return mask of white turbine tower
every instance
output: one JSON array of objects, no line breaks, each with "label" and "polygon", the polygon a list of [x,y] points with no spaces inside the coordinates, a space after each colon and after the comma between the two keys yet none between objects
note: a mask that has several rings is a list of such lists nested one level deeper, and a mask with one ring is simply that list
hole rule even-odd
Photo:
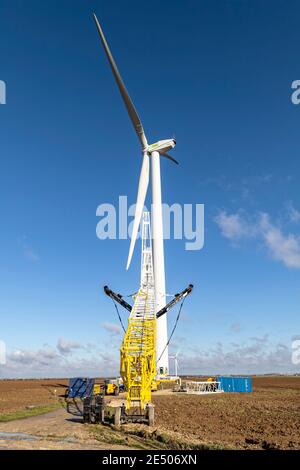
[{"label": "white turbine tower", "polygon": [[[175,139],[162,140],[150,145],[149,145],[144,132],[142,124],[134,105],[127,91],[110,50],[99,22],[95,14],[94,15],[95,21],[103,46],[114,76],[128,113],[141,144],[143,157],[142,165],[139,182],[134,222],[133,226],[132,235],[126,269],[130,266],[143,210],[149,182],[150,166],[150,159],[151,157],[152,180],[152,227],[153,249],[154,277],[155,288],[156,308],[157,312],[166,305],[165,282],[164,249],[163,240],[163,226],[160,163],[160,155],[166,157],[175,163],[179,163],[172,157],[166,153],[175,147],[176,143]],[[157,365],[158,374],[168,374],[168,362],[167,333],[167,316],[164,315],[157,320],[157,343],[156,347]]]}]

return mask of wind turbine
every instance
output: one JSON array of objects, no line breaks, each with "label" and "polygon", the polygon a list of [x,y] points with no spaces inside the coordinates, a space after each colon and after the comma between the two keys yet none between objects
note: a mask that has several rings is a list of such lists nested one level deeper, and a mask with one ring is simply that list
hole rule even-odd
[{"label": "wind turbine", "polygon": [[[149,182],[150,170],[150,158],[151,160],[152,192],[152,228],[154,275],[156,308],[157,312],[166,305],[165,281],[164,248],[163,241],[163,228],[162,205],[161,187],[160,156],[162,155],[177,164],[179,163],[171,156],[167,152],[175,147],[176,143],[175,139],[171,139],[161,140],[155,143],[149,145],[140,119],[135,108],[122,79],[110,50],[102,29],[95,13],[94,18],[102,44],[116,82],[127,110],[130,119],[140,142],[143,156],[142,165],[140,174],[136,206],[135,215],[129,251],[126,269],[128,270],[131,262],[143,210]],[[165,315],[157,319],[157,341],[156,345],[157,367],[158,373],[163,375],[168,373],[168,359],[167,334],[167,316]]]},{"label": "wind turbine", "polygon": [[178,352],[173,356],[170,356],[168,357],[174,359],[175,371],[175,376],[178,377],[178,355],[180,351],[176,351]]}]

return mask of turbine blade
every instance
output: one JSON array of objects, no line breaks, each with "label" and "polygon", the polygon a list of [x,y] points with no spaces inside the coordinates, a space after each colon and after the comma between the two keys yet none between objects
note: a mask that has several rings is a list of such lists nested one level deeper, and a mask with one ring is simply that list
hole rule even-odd
[{"label": "turbine blade", "polygon": [[135,130],[141,143],[143,149],[145,149],[148,145],[141,121],[139,117],[132,101],[129,95],[119,72],[106,40],[103,32],[99,22],[95,13],[94,14],[94,18],[98,31],[99,35],[114,76],[128,113],[129,116],[133,124]]},{"label": "turbine blade", "polygon": [[131,239],[129,253],[127,262],[126,271],[129,268],[134,250],[135,244],[140,223],[144,206],[146,196],[149,182],[149,155],[145,152],[143,157],[143,161],[140,176],[138,190],[134,221]]},{"label": "turbine blade", "polygon": [[179,165],[179,162],[174,158],[168,154],[167,153],[163,153],[162,156],[170,160],[176,164]]}]

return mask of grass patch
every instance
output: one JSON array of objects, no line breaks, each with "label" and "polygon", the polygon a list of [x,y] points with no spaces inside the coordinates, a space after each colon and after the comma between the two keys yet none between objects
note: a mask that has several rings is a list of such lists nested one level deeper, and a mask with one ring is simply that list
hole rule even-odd
[{"label": "grass patch", "polygon": [[158,443],[153,443],[142,437],[123,432],[124,431],[109,425],[93,425],[90,429],[94,438],[101,442],[110,444],[115,445],[119,445],[133,449],[139,450],[160,449],[164,448]]},{"label": "grass patch", "polygon": [[153,445],[160,446],[155,448],[160,448],[170,450],[224,450],[230,448],[226,446],[218,444],[193,441],[164,431],[156,430],[152,431],[145,429],[137,429],[135,430],[131,429],[124,432],[127,434],[139,436],[146,442],[154,449]]},{"label": "grass patch", "polygon": [[38,406],[31,409],[20,410],[18,411],[5,414],[0,414],[0,422],[7,422],[20,419],[23,419],[47,413],[55,410],[61,408],[61,404],[60,403],[56,403],[54,404],[42,406]]},{"label": "grass patch", "polygon": [[175,436],[166,432],[156,429],[153,431],[144,427],[130,428],[130,429],[125,426],[118,428],[108,425],[102,425],[94,426],[90,429],[97,440],[107,443],[120,445],[137,449],[150,450],[223,450],[233,448],[223,445],[190,441],[179,436]]}]

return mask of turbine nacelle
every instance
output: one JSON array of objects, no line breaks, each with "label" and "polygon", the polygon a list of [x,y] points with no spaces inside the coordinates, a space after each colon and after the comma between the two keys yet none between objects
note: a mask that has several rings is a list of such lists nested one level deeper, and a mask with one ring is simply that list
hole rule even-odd
[{"label": "turbine nacelle", "polygon": [[151,152],[157,151],[162,154],[163,154],[171,150],[175,147],[176,143],[175,139],[164,139],[166,140],[161,140],[153,144],[147,146],[147,148],[145,150],[149,153],[153,153]]}]

